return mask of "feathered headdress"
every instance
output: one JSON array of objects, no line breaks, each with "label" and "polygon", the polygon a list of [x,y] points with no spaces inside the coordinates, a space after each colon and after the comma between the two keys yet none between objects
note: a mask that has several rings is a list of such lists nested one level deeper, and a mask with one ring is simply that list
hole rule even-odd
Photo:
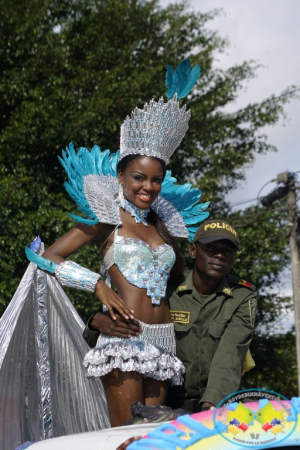
[{"label": "feathered headdress", "polygon": [[171,156],[180,144],[188,128],[188,123],[191,115],[184,105],[181,109],[178,100],[185,97],[190,91],[198,79],[200,72],[200,68],[197,64],[192,70],[189,59],[186,59],[178,65],[175,72],[171,66],[167,66],[166,83],[167,89],[167,97],[170,99],[166,104],[161,97],[158,102],[151,100],[149,104],[145,104],[143,109],[135,108],[121,126],[120,155],[120,159],[130,154],[136,154],[155,157],[164,160],[167,165]]}]

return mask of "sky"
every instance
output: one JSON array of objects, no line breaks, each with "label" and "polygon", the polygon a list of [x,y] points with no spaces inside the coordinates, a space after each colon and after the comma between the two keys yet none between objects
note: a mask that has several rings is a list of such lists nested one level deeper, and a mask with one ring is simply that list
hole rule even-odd
[{"label": "sky", "polygon": [[[234,111],[250,103],[259,102],[272,94],[278,95],[289,86],[294,85],[300,87],[300,59],[299,55],[300,37],[300,0],[190,0],[189,5],[194,9],[205,13],[214,9],[222,9],[222,14],[208,23],[208,27],[217,31],[222,37],[227,37],[230,43],[225,53],[217,55],[216,66],[225,69],[246,60],[254,60],[264,66],[257,70],[257,77],[245,85],[246,91],[242,93],[237,101],[226,108],[228,112]],[[268,142],[277,147],[278,151],[263,155],[258,155],[253,165],[245,170],[246,182],[241,182],[238,189],[230,193],[227,198],[231,205],[241,208],[252,205],[256,200],[242,204],[241,203],[251,199],[256,199],[260,191],[260,196],[266,195],[278,186],[276,182],[266,183],[276,178],[279,173],[287,171],[300,172],[300,99],[294,99],[285,108],[288,119],[282,120],[273,127],[267,126],[262,130],[268,137]],[[282,277],[281,293],[292,296],[291,270],[287,270]],[[161,5],[165,6],[176,1],[160,0]]]},{"label": "sky", "polygon": [[[217,55],[216,66],[225,69],[246,60],[254,60],[263,65],[257,72],[257,77],[245,85],[247,91],[242,93],[237,101],[227,107],[228,113],[254,102],[259,102],[272,94],[278,95],[288,86],[297,85],[300,89],[300,59],[299,55],[300,35],[299,19],[300,15],[300,0],[189,0],[191,7],[202,12],[207,12],[216,8],[224,10],[218,17],[208,23],[209,27],[218,31],[220,35],[229,39],[230,44],[225,53]],[[232,205],[246,200],[255,199],[263,185],[274,178],[281,172],[288,170],[296,172],[300,169],[300,134],[298,122],[300,115],[300,99],[291,101],[285,108],[288,117],[287,121],[282,120],[273,127],[266,127],[262,130],[267,134],[269,142],[277,147],[278,153],[271,152],[266,155],[258,155],[253,166],[246,169],[246,183],[242,182],[238,189],[230,193],[227,199]],[[275,182],[266,186],[259,195],[266,195],[277,186]],[[176,1],[160,0],[163,7]],[[250,201],[245,206],[251,205]]]}]

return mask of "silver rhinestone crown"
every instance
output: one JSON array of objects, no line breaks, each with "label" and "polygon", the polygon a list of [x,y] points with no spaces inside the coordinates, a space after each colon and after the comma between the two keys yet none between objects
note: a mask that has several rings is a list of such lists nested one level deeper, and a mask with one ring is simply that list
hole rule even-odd
[{"label": "silver rhinestone crown", "polygon": [[145,104],[143,109],[135,108],[132,112],[130,118],[128,115],[121,127],[120,154],[120,160],[130,154],[136,154],[155,157],[162,159],[167,164],[169,159],[181,142],[188,128],[188,124],[191,114],[189,110],[184,106],[180,109],[176,93],[173,98],[166,103],[162,97],[156,102],[153,100]]}]

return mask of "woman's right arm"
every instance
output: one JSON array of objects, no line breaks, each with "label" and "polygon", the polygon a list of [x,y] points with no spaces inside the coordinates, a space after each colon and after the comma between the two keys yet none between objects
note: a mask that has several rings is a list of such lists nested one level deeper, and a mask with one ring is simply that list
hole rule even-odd
[{"label": "woman's right arm", "polygon": [[[62,263],[70,256],[93,240],[97,239],[101,233],[101,223],[94,226],[89,226],[82,224],[77,224],[75,228],[59,239],[47,249],[43,255],[43,257],[53,261],[58,264]],[[96,294],[101,302],[106,306],[113,320],[117,320],[114,314],[114,308],[126,319],[133,318],[133,312],[119,296],[110,288],[105,284],[103,280],[99,279],[96,284],[95,289]]]}]

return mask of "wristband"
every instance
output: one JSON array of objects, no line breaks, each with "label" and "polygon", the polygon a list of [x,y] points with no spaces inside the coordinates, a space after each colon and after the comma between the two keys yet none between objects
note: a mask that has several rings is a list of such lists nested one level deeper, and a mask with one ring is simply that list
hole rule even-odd
[{"label": "wristband", "polygon": [[100,275],[85,268],[72,261],[64,261],[56,266],[55,271],[55,276],[61,285],[69,287],[73,287],[85,291],[94,292],[96,285],[98,281],[101,277]]},{"label": "wristband", "polygon": [[26,255],[29,260],[37,265],[39,269],[55,274],[55,276],[61,285],[69,287],[72,287],[91,292],[95,292],[95,287],[98,281],[101,277],[101,275],[91,271],[81,266],[74,262],[70,261],[65,261],[59,264],[56,263],[39,255],[32,250],[26,246],[25,251]]}]

